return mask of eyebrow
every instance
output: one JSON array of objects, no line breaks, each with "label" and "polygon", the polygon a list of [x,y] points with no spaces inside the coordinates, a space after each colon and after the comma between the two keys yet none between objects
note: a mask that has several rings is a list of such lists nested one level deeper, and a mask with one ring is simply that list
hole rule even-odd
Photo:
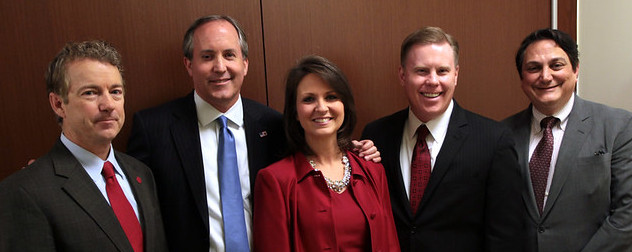
[{"label": "eyebrow", "polygon": [[[101,86],[99,85],[93,84],[90,84],[83,86],[78,89],[78,91],[82,91],[86,89],[101,89]],[[124,88],[124,85],[121,83],[114,83],[116,84],[112,84],[108,87],[111,89],[112,88]]]}]

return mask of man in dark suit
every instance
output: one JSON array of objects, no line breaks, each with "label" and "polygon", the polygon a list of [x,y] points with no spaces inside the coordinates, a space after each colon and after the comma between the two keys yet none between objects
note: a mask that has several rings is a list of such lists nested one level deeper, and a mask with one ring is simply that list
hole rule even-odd
[{"label": "man in dark suit", "polygon": [[112,148],[111,142],[119,132],[124,122],[124,83],[120,72],[122,68],[118,52],[105,41],[87,41],[79,43],[68,43],[50,64],[47,74],[47,88],[50,104],[56,114],[62,129],[61,137],[49,152],[24,169],[10,176],[0,183],[0,251],[166,251],[167,247],[152,173],[144,164]]},{"label": "man in dark suit", "polygon": [[[632,113],[588,101],[574,95],[579,69],[577,43],[567,34],[555,29],[542,29],[532,33],[524,39],[516,55],[516,66],[520,76],[522,89],[531,102],[529,107],[503,121],[513,130],[520,164],[526,188],[522,197],[527,210],[527,251],[632,251]],[[536,165],[540,146],[550,141],[549,151],[542,167]],[[555,123],[548,128],[540,124],[548,118]]]},{"label": "man in dark suit", "polygon": [[[188,29],[183,40],[184,64],[193,81],[194,91],[186,96],[159,106],[139,112],[135,116],[127,153],[142,161],[150,167],[155,175],[169,247],[172,251],[237,251],[226,248],[226,239],[238,235],[234,233],[225,233],[223,202],[228,200],[221,196],[218,161],[220,145],[219,135],[222,131],[217,119],[223,116],[227,118],[227,126],[234,136],[241,194],[240,200],[243,204],[243,222],[246,228],[247,243],[251,244],[252,191],[257,171],[281,159],[285,142],[281,114],[270,108],[240,96],[241,85],[248,70],[248,47],[244,32],[235,20],[227,16],[213,15],[199,18]],[[371,142],[362,146],[368,159],[379,155]]]},{"label": "man in dark suit", "polygon": [[509,130],[499,123],[463,109],[453,100],[458,74],[458,44],[452,36],[435,27],[427,27],[411,33],[403,42],[401,50],[400,82],[409,100],[409,108],[370,123],[364,130],[362,138],[371,139],[380,148],[389,186],[394,217],[402,251],[436,251],[440,252],[459,251],[521,251],[524,231],[522,215],[524,210],[519,199],[522,188],[517,158]]}]

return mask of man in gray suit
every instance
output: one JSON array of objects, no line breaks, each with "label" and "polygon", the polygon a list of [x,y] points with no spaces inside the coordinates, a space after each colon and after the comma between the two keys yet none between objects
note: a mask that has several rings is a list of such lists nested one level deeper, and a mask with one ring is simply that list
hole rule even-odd
[{"label": "man in gray suit", "polygon": [[111,142],[119,132],[124,122],[124,82],[121,75],[122,68],[119,55],[115,48],[102,40],[67,44],[50,64],[46,77],[50,105],[55,113],[62,130],[60,138],[49,152],[26,168],[13,174],[0,183],[0,251],[166,251],[166,244],[153,177],[149,169],[142,163],[112,148]]},{"label": "man in gray suit", "polygon": [[[525,38],[516,55],[516,64],[522,84],[522,89],[532,103],[528,108],[504,120],[513,130],[519,158],[527,190],[522,194],[527,211],[527,251],[632,251],[632,113],[588,101],[574,95],[579,69],[578,51],[575,41],[566,33],[551,29],[543,29],[534,32]],[[548,126],[540,122],[551,122]]]}]

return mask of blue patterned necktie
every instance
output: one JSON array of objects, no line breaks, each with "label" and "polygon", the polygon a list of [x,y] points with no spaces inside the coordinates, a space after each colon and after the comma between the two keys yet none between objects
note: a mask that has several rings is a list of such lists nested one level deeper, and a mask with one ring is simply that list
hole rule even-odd
[{"label": "blue patterned necktie", "polygon": [[222,115],[218,118],[221,128],[219,133],[218,158],[218,169],[220,188],[220,194],[223,218],[225,246],[227,252],[246,252],[250,251],[246,227],[239,175],[238,170],[237,159],[234,136],[227,127],[227,118]]}]

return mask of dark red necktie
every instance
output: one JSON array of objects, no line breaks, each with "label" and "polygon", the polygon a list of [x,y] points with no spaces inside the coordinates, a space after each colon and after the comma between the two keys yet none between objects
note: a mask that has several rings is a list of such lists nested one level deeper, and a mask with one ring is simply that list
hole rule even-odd
[{"label": "dark red necktie", "polygon": [[143,235],[141,227],[133,208],[125,196],[115,176],[112,164],[108,161],[104,163],[102,174],[106,181],[106,191],[112,208],[119,221],[119,222],[135,252],[143,252]]},{"label": "dark red necktie", "polygon": [[530,176],[538,209],[541,215],[543,210],[544,196],[546,190],[553,149],[554,139],[552,132],[552,128],[559,120],[554,117],[547,117],[541,120],[540,125],[543,130],[543,136],[532,155],[529,165],[530,171]]},{"label": "dark red necktie", "polygon": [[411,165],[410,199],[412,213],[415,214],[420,203],[431,174],[431,156],[425,139],[429,133],[429,131],[426,125],[421,125],[417,130],[417,141],[414,148]]}]

